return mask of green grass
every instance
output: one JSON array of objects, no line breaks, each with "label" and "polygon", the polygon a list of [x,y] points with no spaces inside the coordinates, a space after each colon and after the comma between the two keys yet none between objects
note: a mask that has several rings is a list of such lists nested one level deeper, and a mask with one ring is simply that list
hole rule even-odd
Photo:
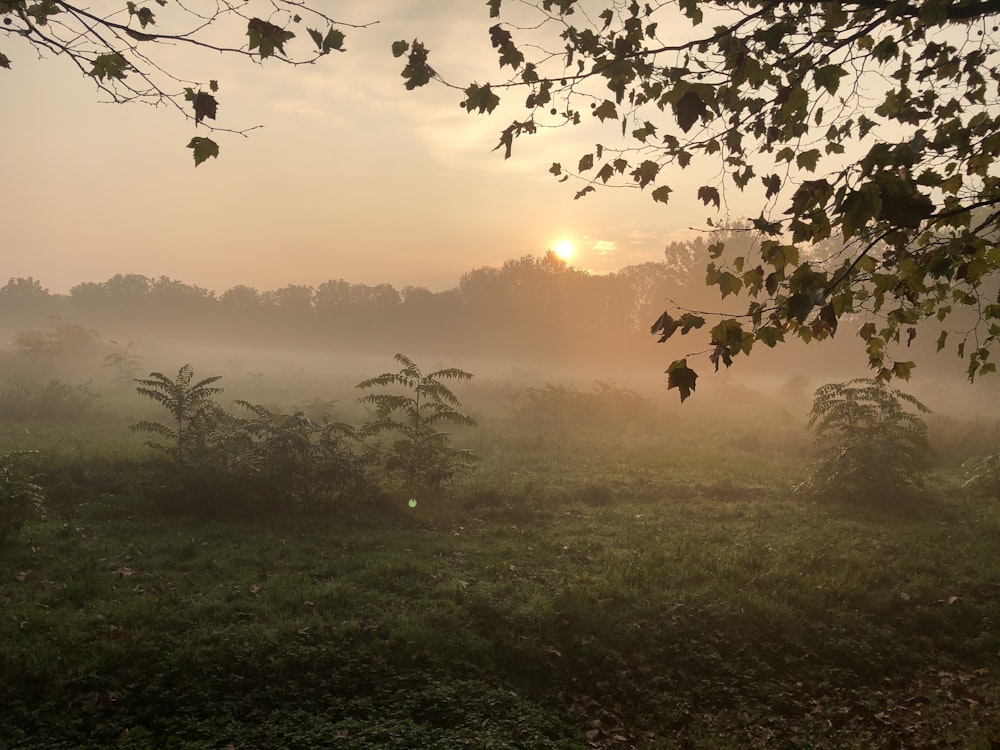
[{"label": "green grass", "polygon": [[489,421],[466,438],[484,459],[445,496],[423,496],[412,510],[404,493],[328,515],[225,520],[166,517],[141,504],[128,470],[134,447],[73,449],[46,457],[60,497],[48,519],[31,524],[0,556],[0,748],[503,748],[988,747],[1000,741],[1000,575],[998,502],[965,500],[943,473],[922,505],[878,509],[805,503],[791,492],[806,462],[802,436],[764,424],[729,431],[696,415],[623,439]]}]

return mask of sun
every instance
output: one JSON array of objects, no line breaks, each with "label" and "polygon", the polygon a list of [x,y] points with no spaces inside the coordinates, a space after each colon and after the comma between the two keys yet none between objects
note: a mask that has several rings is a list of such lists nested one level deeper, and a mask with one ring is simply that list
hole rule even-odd
[{"label": "sun", "polygon": [[560,240],[555,245],[553,249],[556,255],[562,260],[567,261],[573,257],[574,253],[574,245],[568,240]]}]

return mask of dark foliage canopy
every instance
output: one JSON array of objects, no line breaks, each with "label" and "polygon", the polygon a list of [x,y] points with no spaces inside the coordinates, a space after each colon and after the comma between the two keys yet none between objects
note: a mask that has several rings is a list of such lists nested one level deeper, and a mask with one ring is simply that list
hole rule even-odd
[{"label": "dark foliage canopy", "polygon": [[[211,125],[217,118],[219,82],[213,79],[197,82],[183,79],[174,73],[166,53],[169,48],[200,49],[261,62],[269,58],[291,65],[310,64],[333,51],[344,51],[345,28],[365,26],[337,21],[318,8],[296,0],[240,0],[197,0],[183,3],[176,0],[126,1],[109,10],[62,0],[0,0],[0,39],[25,41],[38,55],[55,55],[69,60],[82,73],[92,80],[109,101],[117,103],[136,102],[156,106],[166,104],[209,132],[220,131],[243,134],[254,128],[235,130]],[[197,165],[220,154],[217,142],[206,135],[193,137],[187,145]],[[12,69],[13,61],[6,53],[11,46],[0,47],[0,68]],[[298,37],[309,36],[304,50],[293,41]]]},{"label": "dark foliage canopy", "polygon": [[[808,341],[833,336],[842,320],[860,318],[870,366],[880,379],[907,378],[914,364],[896,353],[932,320],[951,325],[937,330],[938,350],[957,340],[957,355],[967,360],[969,379],[996,369],[989,356],[1000,332],[1000,300],[997,296],[1000,124],[996,0],[851,1],[693,0],[654,3],[566,0],[517,3],[489,0],[489,35],[497,56],[500,80],[459,86],[430,66],[428,49],[420,42],[397,42],[392,52],[407,59],[402,74],[408,89],[435,81],[462,90],[461,106],[471,113],[519,112],[501,132],[497,149],[510,158],[515,140],[547,128],[579,125],[590,119],[608,124],[607,138],[570,165],[553,163],[550,172],[561,180],[576,179],[579,199],[603,186],[628,186],[647,191],[653,200],[668,205],[679,170],[690,169],[705,177],[695,194],[709,208],[726,212],[727,192],[740,191],[760,206],[752,251],[728,255],[723,244],[714,245],[706,282],[727,295],[744,295],[748,301],[743,315],[717,315],[668,309],[651,328],[661,341],[708,326],[709,355],[716,368],[761,343],[770,348],[792,336]],[[670,384],[685,398],[694,390],[696,375],[683,358],[669,365]]]}]

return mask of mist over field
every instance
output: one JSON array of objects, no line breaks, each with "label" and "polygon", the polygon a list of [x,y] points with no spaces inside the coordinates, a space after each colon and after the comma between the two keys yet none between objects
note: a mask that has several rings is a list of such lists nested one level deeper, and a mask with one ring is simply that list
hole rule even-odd
[{"label": "mist over field", "polygon": [[[997,380],[968,381],[952,354],[936,354],[930,325],[900,350],[918,363],[909,382],[872,382],[856,320],[844,320],[836,338],[756,348],[715,372],[696,332],[659,345],[649,329],[667,303],[714,310],[694,271],[704,242],[668,247],[667,259],[595,277],[549,254],[472,270],[446,292],[347,282],[214,292],[173,280],[122,274],[54,296],[34,279],[13,279],[0,290],[0,504],[0,739],[0,747],[51,747],[496,748],[825,747],[925,746],[944,741],[985,748],[997,738],[1000,571],[996,554],[1000,417]],[[684,356],[701,372],[695,391],[682,403],[663,369]]]}]

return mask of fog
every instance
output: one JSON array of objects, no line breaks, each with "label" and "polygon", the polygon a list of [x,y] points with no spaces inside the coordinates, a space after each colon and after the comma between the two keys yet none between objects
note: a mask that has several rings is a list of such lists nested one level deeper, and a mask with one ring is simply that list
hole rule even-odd
[{"label": "fog", "polygon": [[[0,292],[0,392],[62,389],[64,398],[83,398],[91,392],[95,406],[129,416],[144,407],[133,390],[133,379],[158,371],[170,376],[189,363],[198,378],[222,375],[226,400],[240,398],[287,408],[326,407],[347,419],[358,415],[356,383],[391,368],[397,351],[419,362],[425,371],[456,366],[476,376],[467,386],[469,408],[504,415],[516,408],[517,394],[528,388],[561,388],[583,393],[611,388],[643,398],[649,410],[665,419],[712,414],[731,423],[770,411],[799,424],[805,420],[813,390],[822,384],[869,376],[863,343],[855,333],[864,320],[845,317],[835,338],[813,342],[789,341],[771,349],[760,344],[716,373],[709,360],[707,328],[658,344],[648,328],[665,308],[738,312],[732,299],[720,303],[717,290],[706,288],[701,278],[707,244],[701,240],[669,245],[662,262],[631,266],[609,275],[589,275],[550,253],[540,257],[525,256],[465,273],[453,288],[437,293],[420,287],[360,284],[338,278],[314,287],[288,284],[264,291],[241,285],[218,293],[173,279],[120,274],[106,280],[81,283],[64,295],[48,293],[40,279],[12,278]],[[937,330],[927,325],[908,347],[901,344],[894,357],[916,360],[915,376],[904,386],[940,415],[997,419],[997,381],[989,378],[970,386],[962,362],[949,351],[935,353]],[[682,407],[676,391],[668,391],[665,368],[683,356],[699,374],[696,392]]]}]

